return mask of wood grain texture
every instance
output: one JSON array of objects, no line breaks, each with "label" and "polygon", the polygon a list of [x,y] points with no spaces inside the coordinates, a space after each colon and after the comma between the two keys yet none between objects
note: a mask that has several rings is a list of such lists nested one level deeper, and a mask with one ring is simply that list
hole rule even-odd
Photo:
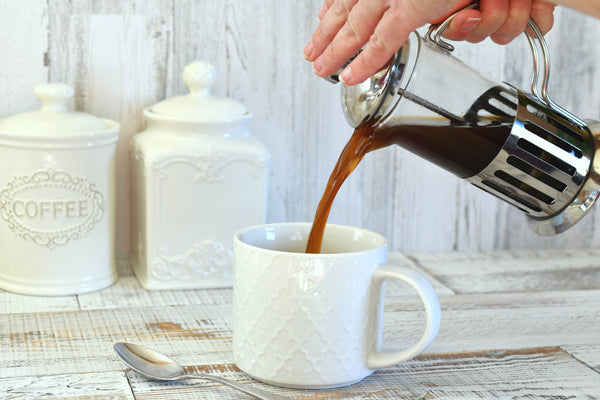
[{"label": "wood grain texture", "polygon": [[[600,391],[599,375],[589,368],[571,357],[559,348],[552,347],[539,348],[458,353],[439,356],[434,354],[420,357],[417,362],[421,363],[419,378],[405,382],[414,390],[420,390],[423,399],[503,399],[526,398],[536,399],[549,398],[584,398],[595,399]],[[404,368],[400,367],[397,372],[402,374]],[[409,362],[404,366],[409,370]]]},{"label": "wood grain texture", "polygon": [[[268,221],[311,221],[331,168],[351,132],[341,113],[339,89],[316,77],[300,52],[317,24],[316,17],[322,0],[294,2],[229,0],[218,2],[207,0],[106,0],[84,1],[56,0],[30,0],[0,3],[0,35],[3,45],[3,62],[0,68],[0,118],[39,107],[31,88],[43,81],[64,81],[76,86],[75,108],[119,121],[123,125],[118,146],[118,217],[117,250],[120,258],[127,258],[130,250],[128,141],[144,127],[142,108],[186,91],[180,74],[189,61],[202,58],[215,64],[219,75],[214,94],[229,96],[245,104],[254,114],[253,133],[264,142],[273,155],[269,195]],[[386,235],[392,249],[406,251],[481,250],[594,246],[600,239],[600,213],[595,211],[571,231],[554,238],[540,238],[528,230],[522,213],[402,149],[390,148],[370,154],[341,190],[332,211],[331,222],[362,226]],[[599,45],[600,21],[558,7],[554,30],[547,36],[552,56],[551,92],[556,101],[582,117],[600,119],[600,52]],[[531,56],[523,37],[504,47],[486,41],[480,44],[458,44],[455,55],[490,77],[527,88],[531,70]]]},{"label": "wood grain texture", "polygon": [[12,378],[0,378],[0,391],[4,400],[52,399],[73,399],[86,400],[99,399],[122,400],[133,400],[134,398],[125,375],[121,370],[101,373],[91,373],[63,374],[43,376]]},{"label": "wood grain texture", "polygon": [[[119,265],[120,278],[111,288],[83,295],[54,298],[41,298],[5,293],[0,295],[0,397],[11,399],[213,399],[248,399],[224,386],[204,381],[161,383],[149,381],[126,369],[112,350],[113,342],[120,341],[139,343],[169,355],[192,372],[208,372],[267,389],[294,399],[528,399],[597,398],[600,394],[600,283],[594,280],[598,249],[558,251],[520,251],[487,253],[411,254],[389,253],[388,261],[396,265],[415,267],[427,273],[439,295],[442,308],[442,323],[438,336],[425,353],[410,361],[378,371],[358,384],[339,389],[312,391],[270,387],[249,378],[234,365],[231,351],[232,289],[147,292],[141,289],[127,264]],[[383,349],[391,350],[403,349],[418,338],[423,327],[424,313],[420,300],[400,285],[387,285],[384,316]],[[514,284],[531,280],[533,285]],[[38,300],[49,300],[45,306]],[[496,284],[481,284],[491,280]]]},{"label": "wood grain texture", "polygon": [[470,252],[415,254],[410,256],[415,262],[445,285],[457,293],[477,293],[539,291],[579,289],[600,289],[600,252],[596,249],[573,249],[567,250],[548,249],[544,250],[528,250],[505,252],[474,253]]},{"label": "wood grain texture", "polygon": [[600,373],[600,344],[597,343],[592,345],[582,345],[562,346],[563,349],[575,358],[584,363],[595,370],[595,371]]},{"label": "wood grain texture", "polygon": [[14,114],[37,108],[38,104],[33,94],[33,86],[48,79],[48,65],[46,56],[49,43],[47,30],[48,22],[47,2],[43,0],[27,0],[20,2],[4,1],[0,3],[0,38],[2,45],[2,61],[0,68],[0,118],[4,118]]},{"label": "wood grain texture", "polygon": [[122,262],[118,264],[119,279],[116,284],[103,290],[77,296],[80,308],[84,310],[126,308],[133,308],[146,306],[150,304],[157,307],[164,307],[182,305],[218,305],[231,304],[232,289],[171,290],[163,291],[145,291],[134,275],[130,264]]},{"label": "wood grain texture", "polygon": [[[345,388],[314,391],[276,388],[249,379],[233,365],[227,364],[208,366],[191,366],[187,369],[191,372],[201,371],[218,375],[262,388],[296,400],[345,399],[484,399],[535,398],[594,398],[600,391],[600,375],[578,361],[557,347],[543,347],[528,349],[502,350],[423,355],[400,365],[379,370],[359,383]],[[190,398],[213,399],[242,399],[251,398],[214,383],[197,380],[169,384],[150,382],[132,372],[127,373],[136,399],[186,399]]]},{"label": "wood grain texture", "polygon": [[[52,313],[12,314],[2,316],[3,322],[0,328],[0,345],[3,349],[4,362],[0,366],[0,376],[28,376],[34,374],[44,374],[50,365],[66,373],[114,370],[118,364],[110,345],[115,341],[133,341],[140,342],[177,357],[185,364],[231,362],[231,305],[210,305],[162,306]],[[445,295],[440,297],[443,313],[443,323],[437,338],[427,352],[451,352],[490,349],[569,345],[596,345],[600,329],[600,291],[595,291],[543,293],[533,296],[527,294]],[[423,311],[419,299],[403,296],[389,296],[386,302],[383,344],[386,349],[400,349],[413,342],[422,329]]]},{"label": "wood grain texture", "polygon": [[0,370],[0,377],[12,377],[44,375],[51,369],[67,374],[90,372],[102,372],[122,369],[121,365],[111,346],[115,341],[130,341],[141,343],[180,358],[183,363],[214,363],[231,362],[231,306],[215,306],[207,308],[199,306],[179,306],[174,307],[150,307],[133,309],[88,311],[53,313],[40,313],[24,315],[3,315],[0,330],[0,341],[4,350]]},{"label": "wood grain texture", "polygon": [[[233,364],[203,365],[187,365],[186,370],[191,373],[200,372],[218,375],[250,385],[256,386],[296,400],[321,399],[475,399],[540,398],[594,398],[600,392],[600,376],[558,347],[542,347],[529,349],[497,350],[423,355],[398,366],[381,369],[357,384],[344,388],[314,391],[277,388],[254,381],[238,370]],[[201,380],[167,383],[150,381],[131,371],[127,371],[127,380],[123,379],[123,372],[114,371],[106,373],[62,375],[57,385],[57,379],[24,377],[5,381],[9,399],[49,398],[43,394],[53,393],[52,398],[71,398],[84,399],[93,398],[128,399],[133,398],[123,383],[129,382],[135,399],[243,399],[250,398],[221,385]]]},{"label": "wood grain texture", "polygon": [[0,315],[6,314],[27,313],[44,312],[67,311],[72,311],[79,310],[79,304],[76,296],[46,297],[28,296],[7,292],[0,289]]}]

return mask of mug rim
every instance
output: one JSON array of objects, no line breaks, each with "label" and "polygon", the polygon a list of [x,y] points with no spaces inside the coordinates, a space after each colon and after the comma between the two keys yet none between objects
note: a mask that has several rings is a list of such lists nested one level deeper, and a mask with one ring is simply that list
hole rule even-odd
[{"label": "mug rim", "polygon": [[325,229],[331,228],[334,229],[353,230],[373,238],[377,243],[365,249],[350,251],[329,252],[321,253],[311,253],[276,250],[255,245],[242,240],[241,236],[247,232],[258,230],[263,230],[266,228],[275,228],[288,226],[308,227],[309,232],[313,222],[280,222],[272,223],[260,224],[246,227],[239,230],[233,236],[234,245],[238,244],[267,253],[286,255],[292,254],[296,257],[299,255],[309,258],[321,257],[328,257],[360,254],[387,248],[387,241],[384,236],[376,232],[363,228],[347,225],[327,223]]}]

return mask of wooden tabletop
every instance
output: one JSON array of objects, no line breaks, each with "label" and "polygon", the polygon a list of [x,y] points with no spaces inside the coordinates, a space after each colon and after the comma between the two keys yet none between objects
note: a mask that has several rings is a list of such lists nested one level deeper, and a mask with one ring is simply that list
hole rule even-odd
[{"label": "wooden tabletop", "polygon": [[[127,341],[145,345],[167,354],[191,370],[209,372],[298,399],[600,399],[600,250],[582,249],[485,253],[389,254],[389,262],[414,267],[428,277],[439,295],[442,307],[442,324],[437,338],[425,353],[410,361],[378,371],[358,384],[338,389],[313,391],[276,388],[251,380],[236,368],[231,355],[231,289],[149,292],[141,289],[127,264],[119,265],[120,278],[114,286],[94,293],[65,297],[30,297],[0,291],[0,399],[245,399],[249,397],[215,383],[200,381],[161,383],[149,381],[126,369],[111,348],[114,342]],[[415,339],[422,328],[423,311],[418,298],[404,287],[392,282],[387,289],[384,335],[384,348],[398,349]]]}]

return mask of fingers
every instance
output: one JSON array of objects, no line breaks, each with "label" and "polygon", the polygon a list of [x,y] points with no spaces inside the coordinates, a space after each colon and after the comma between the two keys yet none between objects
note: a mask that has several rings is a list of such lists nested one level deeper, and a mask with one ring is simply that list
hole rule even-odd
[{"label": "fingers", "polygon": [[491,39],[498,44],[508,44],[516,37],[526,30],[528,19],[529,21],[531,10],[532,0],[511,0],[506,19],[500,28],[491,35]]},{"label": "fingers", "polygon": [[465,40],[474,43],[480,42],[497,31],[504,23],[508,15],[510,0],[482,0],[480,3],[481,21],[477,26]]},{"label": "fingers", "polygon": [[[329,43],[313,38],[313,52],[311,56],[314,58],[313,68],[318,76],[326,76],[332,74],[341,67],[344,63],[358,52],[369,39],[375,30],[385,11],[385,2],[380,0],[374,0],[370,1],[362,1],[355,4],[347,14],[345,23],[341,26],[333,39]],[[341,0],[337,0],[330,10],[333,10]],[[328,18],[329,11],[324,17],[323,22]]]},{"label": "fingers", "polygon": [[[451,40],[464,40],[475,43],[483,40],[489,36],[495,42],[499,44],[507,44],[526,30],[528,19],[532,18],[544,33],[548,32],[553,24],[553,14],[555,6],[546,0],[481,0],[480,10],[466,9],[458,11],[453,20],[444,33],[443,36]],[[444,18],[440,20],[434,22],[441,22]]]},{"label": "fingers", "polygon": [[482,18],[480,10],[470,9],[459,11],[444,32],[443,36],[449,40],[458,41],[466,40],[473,31],[478,26]]},{"label": "fingers", "polygon": [[325,14],[329,8],[333,5],[334,1],[335,0],[325,0],[321,9],[318,15],[318,19],[319,21],[322,20]]},{"label": "fingers", "polygon": [[341,81],[348,85],[353,85],[362,82],[386,64],[397,50],[406,42],[412,29],[402,30],[402,15],[398,10],[388,9],[383,14],[368,42],[362,51],[342,73],[340,76]]},{"label": "fingers", "polygon": [[533,0],[531,8],[531,18],[545,35],[552,28],[554,21],[554,11],[556,6],[548,1],[542,0]]},{"label": "fingers", "polygon": [[306,45],[304,49],[304,57],[309,61],[314,61],[334,39],[337,34],[347,21],[351,9],[358,0],[329,0],[324,3],[325,10],[321,20],[312,37]]},{"label": "fingers", "polygon": [[362,82],[386,64],[392,56],[407,40],[410,32],[428,23],[439,23],[456,11],[455,17],[442,35],[451,40],[465,40],[471,42],[479,42],[489,37],[498,44],[507,44],[526,29],[528,20],[533,19],[544,34],[552,28],[554,7],[552,0],[480,0],[480,9],[463,9],[471,0],[325,0],[319,14],[319,25],[304,49],[304,57],[313,63],[313,68],[318,76],[328,76],[335,72],[362,48],[364,49],[343,72],[340,77],[344,83],[351,85]]}]

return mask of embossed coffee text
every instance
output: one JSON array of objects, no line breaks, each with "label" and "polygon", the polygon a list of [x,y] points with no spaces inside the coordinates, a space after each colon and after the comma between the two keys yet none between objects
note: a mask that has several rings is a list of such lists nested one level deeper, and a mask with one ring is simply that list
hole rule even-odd
[{"label": "embossed coffee text", "polygon": [[14,200],[12,207],[13,212],[16,217],[26,217],[36,219],[80,218],[88,216],[90,211],[90,206],[88,200]]},{"label": "embossed coffee text", "polygon": [[6,223],[6,227],[17,236],[41,246],[51,249],[65,245],[70,242],[85,237],[103,219],[107,205],[103,194],[88,177],[73,175],[52,167],[43,170],[35,171],[28,175],[18,175],[8,182],[0,193],[0,215]]}]

